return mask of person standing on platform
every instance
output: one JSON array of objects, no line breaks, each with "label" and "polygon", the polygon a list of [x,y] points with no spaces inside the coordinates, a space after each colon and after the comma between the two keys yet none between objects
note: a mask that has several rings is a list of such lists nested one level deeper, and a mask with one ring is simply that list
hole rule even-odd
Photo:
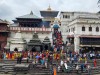
[{"label": "person standing on platform", "polygon": [[56,68],[54,68],[54,75],[57,75]]},{"label": "person standing on platform", "polygon": [[17,64],[19,64],[19,55],[20,54],[16,53],[17,57],[16,55],[17,60]]},{"label": "person standing on platform", "polygon": [[19,53],[19,61],[20,65],[22,61],[22,55],[20,51]]},{"label": "person standing on platform", "polygon": [[96,66],[97,68],[97,62],[96,57],[93,62],[95,68]]},{"label": "person standing on platform", "polygon": [[79,65],[77,63],[76,68],[77,73],[79,73]]},{"label": "person standing on platform", "polygon": [[27,63],[29,63],[29,61],[30,57],[28,55],[27,57]]},{"label": "person standing on platform", "polygon": [[82,62],[81,64],[81,72],[83,72],[84,68],[84,64]]}]

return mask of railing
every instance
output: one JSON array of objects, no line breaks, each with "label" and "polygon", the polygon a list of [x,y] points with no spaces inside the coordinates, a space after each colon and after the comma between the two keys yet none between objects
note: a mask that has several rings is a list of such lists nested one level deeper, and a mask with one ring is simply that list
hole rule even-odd
[{"label": "railing", "polygon": [[10,31],[20,31],[18,30],[23,31],[30,31],[43,32],[51,32],[53,30],[50,28],[45,28],[41,27],[43,28],[38,28],[26,27],[10,27]]},{"label": "railing", "polygon": [[100,45],[100,41],[96,41],[92,42],[82,42],[79,44],[86,45]]},{"label": "railing", "polygon": [[1,31],[6,32],[8,31],[8,28],[6,27],[0,27],[0,32],[3,32]]}]

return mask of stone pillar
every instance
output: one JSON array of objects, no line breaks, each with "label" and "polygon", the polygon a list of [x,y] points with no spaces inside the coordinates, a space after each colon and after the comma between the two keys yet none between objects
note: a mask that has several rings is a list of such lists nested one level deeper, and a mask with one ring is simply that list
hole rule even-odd
[{"label": "stone pillar", "polygon": [[74,38],[74,51],[79,53],[79,38],[80,37],[76,36]]}]

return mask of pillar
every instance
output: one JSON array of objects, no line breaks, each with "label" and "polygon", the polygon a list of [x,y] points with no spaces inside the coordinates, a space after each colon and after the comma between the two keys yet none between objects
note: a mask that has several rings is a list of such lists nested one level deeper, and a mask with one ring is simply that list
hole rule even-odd
[{"label": "pillar", "polygon": [[79,53],[79,38],[80,37],[76,36],[74,38],[74,51]]}]

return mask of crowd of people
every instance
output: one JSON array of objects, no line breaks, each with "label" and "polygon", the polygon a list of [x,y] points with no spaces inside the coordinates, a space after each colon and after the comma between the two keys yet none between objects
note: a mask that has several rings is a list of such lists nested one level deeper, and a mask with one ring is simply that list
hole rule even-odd
[{"label": "crowd of people", "polygon": [[[91,59],[93,62],[93,66],[96,67],[97,67],[97,63],[96,58],[98,55],[98,53],[92,52],[86,53],[82,53],[70,52],[72,51],[68,52],[67,52],[63,50],[57,51],[55,48],[54,51],[45,50],[41,52],[24,51],[20,52],[16,51],[12,52],[3,52],[1,56],[0,55],[0,59],[9,59],[14,60],[16,59],[18,64],[21,64],[21,61],[25,59],[26,59],[26,60],[28,64],[30,59],[34,61],[31,63],[35,64],[40,63],[41,65],[45,65],[46,69],[47,68],[49,63],[51,65],[55,63],[56,63],[58,71],[60,71],[63,66],[65,69],[69,69],[68,68],[73,66],[73,64],[75,65],[77,72],[79,68],[80,67],[82,72],[84,70],[82,69],[90,68],[90,65],[86,62],[89,62],[87,61]],[[80,63],[80,66],[79,65]]]}]

